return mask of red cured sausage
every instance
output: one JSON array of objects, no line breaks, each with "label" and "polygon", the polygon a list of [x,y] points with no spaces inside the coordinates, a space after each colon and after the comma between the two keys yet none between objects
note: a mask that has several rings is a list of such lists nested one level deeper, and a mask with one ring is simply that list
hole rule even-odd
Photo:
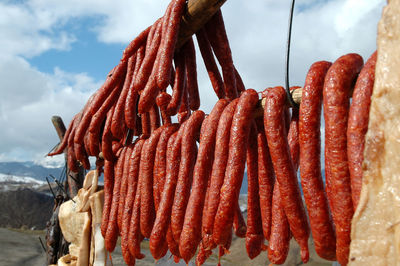
[{"label": "red cured sausage", "polygon": [[145,87],[140,93],[140,97],[138,103],[138,113],[142,114],[148,112],[148,111],[153,105],[155,101],[155,99],[160,90],[158,86],[157,85],[156,77],[157,73],[156,70],[158,69],[159,61],[159,57],[157,56],[156,60],[155,60],[152,72],[147,82]]},{"label": "red cured sausage", "polygon": [[258,152],[258,178],[259,188],[260,206],[262,222],[262,226],[263,232],[265,239],[269,240],[271,229],[272,202],[273,189],[275,177],[275,172],[274,174],[272,163],[269,152],[268,145],[264,130],[264,126],[261,122],[261,125],[258,124],[257,140]]},{"label": "red cured sausage", "polygon": [[143,46],[138,49],[138,50],[136,54],[136,62],[132,81],[126,99],[124,112],[125,116],[125,120],[127,127],[134,130],[136,127],[137,113],[137,109],[138,91],[135,91],[133,87],[133,83],[137,78],[139,68],[143,60],[145,53],[144,55],[145,47]]},{"label": "red cured sausage", "polygon": [[163,19],[158,19],[152,26],[147,40],[146,47],[145,56],[138,72],[135,80],[133,86],[134,90],[138,92],[142,90],[145,86],[147,82],[152,71],[153,67],[161,41]]},{"label": "red cured sausage", "polygon": [[[105,103],[106,99],[110,98],[112,93],[116,86],[120,88],[126,74],[127,62],[121,61],[114,69],[112,73],[107,78],[105,82],[100,89],[97,90],[93,99],[92,99],[87,107],[87,110],[83,116],[81,121],[78,126],[76,132],[74,139],[74,143],[82,143],[85,134],[88,128],[91,123],[92,118],[96,113],[99,117],[99,123],[101,124],[108,110],[110,109],[112,104],[109,105]],[[91,132],[96,133],[97,125],[98,124],[94,124],[94,126]],[[100,108],[102,109],[102,113],[97,113]],[[110,102],[115,102],[115,100],[113,101]]]},{"label": "red cured sausage", "polygon": [[323,182],[321,173],[320,152],[321,147],[320,132],[320,119],[321,113],[322,93],[325,75],[331,65],[331,62],[321,61],[313,64],[308,72],[302,94],[302,100],[300,104],[299,115],[299,131],[300,153],[300,170],[301,182],[310,222],[311,229],[317,254],[324,259],[332,260],[336,260],[336,239]]},{"label": "red cured sausage", "polygon": [[262,250],[264,245],[264,240],[260,207],[259,187],[258,182],[258,157],[257,134],[257,128],[254,120],[250,129],[250,134],[248,139],[248,143],[246,155],[247,165],[248,192],[247,203],[248,206],[247,211],[247,224],[246,243],[246,247],[247,253],[250,259],[252,259],[258,256]]},{"label": "red cured sausage", "polygon": [[181,146],[183,131],[184,133],[185,124],[183,124],[180,129],[171,136],[168,142],[167,155],[166,175],[165,180],[164,188],[162,192],[160,204],[157,213],[156,218],[150,238],[150,243],[149,247],[152,254],[155,259],[159,259],[161,255],[160,252],[160,248],[165,240],[165,239],[170,221],[170,217],[174,195],[178,176],[179,172],[179,168],[181,152]]},{"label": "red cured sausage", "polygon": [[121,182],[119,196],[118,208],[117,221],[118,227],[120,232],[122,232],[122,224],[124,209],[126,196],[128,188],[129,171],[132,152],[133,152],[134,146],[133,144],[130,144],[127,148],[124,161],[123,164],[124,166],[122,172],[121,178]]},{"label": "red cured sausage", "polygon": [[236,99],[229,103],[222,113],[219,120],[216,135],[216,139],[214,157],[214,161],[212,167],[210,181],[210,185],[208,191],[209,194],[207,203],[204,207],[203,216],[203,222],[202,226],[204,235],[202,240],[206,239],[205,246],[208,249],[212,249],[216,247],[215,243],[212,240],[212,236],[215,216],[218,208],[220,196],[220,190],[224,181],[225,171],[228,159],[228,153],[226,152],[229,148],[229,139],[233,116],[239,99]]},{"label": "red cured sausage", "polygon": [[[199,246],[199,250],[196,259],[196,265],[200,265],[204,264],[204,263],[212,253],[212,249],[208,247],[214,247],[215,245],[212,240],[212,235],[208,234],[203,230],[202,231],[202,239]],[[207,188],[204,205],[202,217],[202,225],[206,224],[205,223],[205,219],[208,205],[210,188],[211,180],[209,179],[208,181]],[[206,118],[203,122],[203,124],[202,129],[208,118],[207,116]],[[201,132],[201,136],[205,134]]]},{"label": "red cured sausage", "polygon": [[221,99],[225,97],[225,93],[224,84],[220,73],[217,65],[215,61],[211,46],[204,28],[201,28],[196,34],[196,36],[200,51],[202,55],[204,63],[206,67],[212,86],[218,98]]},{"label": "red cured sausage", "polygon": [[371,55],[361,71],[354,89],[351,106],[350,105],[347,133],[347,150],[349,167],[351,184],[352,198],[354,209],[355,210],[358,204],[362,185],[362,166],[365,136],[368,128],[369,114],[369,110],[371,101],[371,97],[375,78],[375,69],[377,53],[376,52]]},{"label": "red cured sausage", "polygon": [[[152,71],[146,85],[142,91],[141,96],[138,103],[138,112],[143,113],[148,111],[154,103],[154,100],[157,96],[160,90],[165,92],[167,85],[164,87],[160,87],[157,85],[157,81],[159,73],[160,62],[161,58],[165,55],[162,48],[166,38],[166,34],[167,30],[170,25],[169,23],[170,19],[170,14],[173,6],[175,2],[171,2],[169,5],[163,18],[162,33],[161,41],[153,66]],[[170,78],[168,77],[168,83]]]},{"label": "red cured sausage", "polygon": [[237,237],[243,238],[246,236],[247,228],[243,215],[240,208],[239,204],[237,204],[237,205],[234,218],[233,227],[235,233]]},{"label": "red cured sausage", "polygon": [[127,175],[127,183],[128,185],[126,194],[126,198],[124,203],[122,215],[121,234],[121,248],[124,259],[127,264],[132,264],[133,257],[129,250],[129,229],[131,222],[132,213],[136,192],[138,181],[139,167],[141,154],[141,150],[143,145],[144,140],[139,140],[133,147],[131,155],[128,159],[129,163],[128,162],[129,167]]},{"label": "red cured sausage", "polygon": [[161,92],[157,97],[156,99],[156,103],[162,110],[165,109],[168,104],[171,100],[171,95],[165,92]]},{"label": "red cured sausage", "polygon": [[111,131],[114,136],[122,140],[124,133],[122,129],[125,124],[125,117],[124,112],[127,95],[130,89],[133,77],[136,60],[136,54],[129,58],[127,67],[127,71],[124,83],[120,94],[116,103],[115,110],[113,114],[112,120]]},{"label": "red cured sausage", "polygon": [[[75,156],[74,145],[74,137],[76,133],[76,127],[74,126],[68,138],[67,158],[67,164],[69,169],[73,172],[78,172],[79,170],[79,166],[77,160]],[[79,124],[79,119],[75,122],[78,124]]]},{"label": "red cured sausage", "polygon": [[[122,87],[118,84],[107,98],[103,104],[96,112],[93,116],[90,122],[89,128],[89,132],[91,132],[95,137],[93,141],[94,142],[99,138],[100,130],[103,122],[107,114],[107,113],[116,102],[118,98],[120,95]],[[76,141],[75,141],[75,143],[81,143]]]},{"label": "red cured sausage", "polygon": [[160,48],[160,59],[157,78],[157,84],[159,88],[163,91],[169,84],[170,77],[172,65],[172,60],[174,53],[175,47],[177,40],[180,26],[181,18],[183,14],[184,9],[186,5],[186,0],[174,0],[172,3],[170,14],[168,22],[168,26],[163,36]]},{"label": "red cured sausage", "polygon": [[114,163],[111,161],[105,160],[104,165],[104,202],[102,215],[101,230],[103,237],[105,238],[107,230],[108,223],[111,206],[112,200],[114,181]]},{"label": "red cured sausage", "polygon": [[169,224],[168,229],[166,236],[166,238],[168,246],[169,249],[172,254],[173,256],[174,254],[174,259],[175,263],[178,263],[181,257],[180,255],[179,248],[179,244],[174,240],[172,231],[171,226],[171,224]]},{"label": "red cured sausage", "polygon": [[231,245],[233,232],[231,227],[230,233],[228,237],[227,244],[223,245],[225,246],[220,245],[219,247],[218,258],[218,265],[221,265],[220,260],[225,254],[230,254],[229,249]]},{"label": "red cured sausage", "polygon": [[182,97],[183,95],[186,77],[185,68],[185,59],[183,51],[182,51],[175,53],[174,60],[176,72],[175,73],[175,77],[172,95],[171,101],[169,103],[166,108],[166,113],[171,116],[175,115],[178,111],[182,101]]},{"label": "red cured sausage", "polygon": [[153,178],[154,182],[153,183],[153,190],[155,207],[156,211],[158,210],[160,199],[164,186],[165,177],[166,173],[166,161],[167,147],[168,141],[172,134],[176,132],[179,128],[179,124],[171,124],[165,128],[165,129],[161,134],[157,145],[155,157],[154,161]]},{"label": "red cured sausage", "polygon": [[197,77],[196,56],[194,44],[192,38],[190,38],[181,49],[184,49],[185,58],[185,62],[187,82],[187,89],[189,97],[189,106],[192,111],[197,110],[200,106],[200,100],[198,88]]},{"label": "red cured sausage", "polygon": [[336,255],[338,262],[342,265],[346,265],[348,261],[349,249],[350,242],[351,220],[354,213],[351,193],[350,179],[347,156],[347,139],[346,135],[348,118],[349,96],[348,96],[354,81],[361,69],[363,64],[363,59],[358,54],[348,54],[341,57],[335,61],[328,71],[325,80],[323,91],[323,95],[325,126],[325,161],[326,185],[328,200],[336,230]]},{"label": "red cured sausage", "polygon": [[186,83],[183,89],[182,101],[178,112],[178,123],[182,124],[185,121],[189,118],[191,114],[189,106],[189,97],[187,89],[187,86]]},{"label": "red cured sausage", "polygon": [[[169,223],[167,227],[166,240],[167,245],[170,251],[174,256],[174,260],[177,264],[178,263],[180,259],[179,247],[178,243],[174,240],[171,228],[171,224]],[[167,156],[167,164],[170,164],[173,156],[172,157],[174,143],[176,138],[177,134],[173,134],[168,141],[167,146],[168,151]],[[162,257],[162,255],[160,252],[160,257]],[[159,191],[162,193],[163,190]],[[160,185],[163,187],[163,184]],[[164,240],[163,245],[165,242]]]},{"label": "red cured sausage", "polygon": [[150,116],[148,112],[141,114],[141,133],[142,131],[141,137],[147,139],[151,134],[150,120]]},{"label": "red cured sausage", "polygon": [[81,144],[74,143],[74,150],[76,159],[80,162],[84,169],[89,170],[90,170],[90,163],[84,145],[84,143],[79,143]]},{"label": "red cured sausage", "polygon": [[299,110],[295,109],[292,108],[292,112],[289,129],[287,137],[293,164],[295,173],[297,173],[299,166],[300,154],[299,133]]},{"label": "red cured sausage", "polygon": [[197,109],[185,123],[185,130],[182,137],[181,158],[179,169],[178,181],[177,182],[174,199],[171,212],[171,227],[174,239],[179,243],[181,233],[184,221],[186,208],[188,202],[193,176],[193,172],[197,154],[196,136],[199,134],[201,125],[205,115],[203,111]]},{"label": "red cured sausage", "polygon": [[91,152],[90,148],[89,139],[89,133],[91,133],[87,131],[84,137],[84,141],[83,143],[84,149],[88,156],[96,156],[96,154]]},{"label": "red cured sausage", "polygon": [[165,127],[164,126],[159,128],[151,134],[150,138],[146,140],[143,147],[141,155],[140,164],[140,171],[139,169],[140,177],[139,182],[141,185],[141,195],[140,218],[140,226],[141,232],[143,236],[149,238],[150,236],[153,225],[155,218],[155,210],[153,196],[153,177],[154,161],[156,150],[157,144],[160,136]]},{"label": "red cured sausage", "polygon": [[153,132],[158,128],[160,127],[160,115],[158,107],[155,103],[152,108],[151,108],[149,112],[150,126],[150,131]]},{"label": "red cured sausage", "polygon": [[149,33],[151,29],[151,26],[150,26],[143,31],[133,40],[131,42],[125,49],[123,53],[123,55],[121,61],[126,61],[144,44],[145,44]]},{"label": "red cured sausage", "polygon": [[67,129],[61,142],[62,143],[59,143],[56,149],[52,152],[47,155],[48,156],[53,156],[62,153],[67,146],[69,136],[73,128],[74,122],[76,120],[77,116],[81,116],[83,114],[79,113],[75,115],[71,121]]},{"label": "red cured sausage", "polygon": [[110,109],[114,106],[117,99],[121,91],[118,84],[111,93],[104,103],[100,108],[93,116],[90,122],[88,133],[89,131],[88,141],[90,153],[91,154],[98,156],[99,152],[100,152],[99,145],[101,127],[109,109]]},{"label": "red cured sausage", "polygon": [[238,94],[239,95],[245,90],[245,86],[241,77],[239,73],[236,68],[237,67],[234,67],[236,82],[236,86]]},{"label": "red cured sausage", "polygon": [[237,204],[245,167],[247,143],[253,113],[258,102],[258,95],[256,91],[252,89],[247,89],[240,97],[233,117],[229,142],[229,151],[227,164],[225,174],[224,181],[220,191],[220,200],[214,223],[213,232],[213,238],[216,244],[226,245],[231,233],[235,209],[235,204]]},{"label": "red cured sausage", "polygon": [[272,221],[270,237],[268,248],[268,258],[271,263],[276,264],[283,264],[287,257],[289,249],[289,244],[291,236],[291,233],[289,228],[289,224],[281,203],[281,198],[280,194],[279,183],[275,181],[275,185],[273,189],[272,206]]},{"label": "red cured sausage", "polygon": [[195,263],[197,264],[195,265],[201,265],[205,263],[205,262],[212,253],[212,251],[205,248],[205,247],[203,243],[204,242],[200,242],[199,249],[199,251],[196,257]]},{"label": "red cured sausage", "polygon": [[140,244],[141,242],[144,238],[140,231],[140,200],[141,191],[140,193],[141,187],[139,183],[137,186],[136,193],[134,197],[134,200],[132,212],[129,229],[128,244],[128,248],[132,256],[133,256],[138,259],[140,259],[144,258],[144,254],[141,253],[140,248]]},{"label": "red cured sausage", "polygon": [[110,161],[115,161],[116,157],[113,152],[112,147],[112,139],[113,141],[111,130],[112,115],[115,107],[113,107],[108,111],[106,120],[103,131],[101,148],[102,154],[104,159]]},{"label": "red cured sausage", "polygon": [[283,87],[276,87],[269,90],[266,102],[266,107],[264,113],[264,126],[274,170],[277,180],[280,185],[281,202],[288,220],[292,232],[301,249],[301,256],[304,263],[308,261],[309,255],[308,246],[309,228],[306,213],[302,201],[299,187],[297,181],[295,168],[291,157],[291,153],[287,139],[284,123],[284,111],[286,99],[285,91]]},{"label": "red cured sausage", "polygon": [[214,153],[217,129],[219,120],[223,111],[229,102],[225,99],[221,99],[215,105],[207,119],[207,123],[204,121],[202,125],[199,149],[194,169],[192,189],[189,199],[185,215],[184,223],[180,239],[180,253],[185,261],[188,262],[194,255],[202,235],[201,222],[206,192],[211,173],[212,163],[214,159]]},{"label": "red cured sausage", "polygon": [[111,252],[114,250],[117,240],[119,232],[117,221],[118,209],[120,197],[121,178],[122,176],[124,165],[125,159],[125,155],[128,148],[124,147],[121,152],[116,164],[114,168],[114,182],[113,193],[109,218],[105,240],[105,247],[107,251]]},{"label": "red cured sausage", "polygon": [[238,96],[236,86],[236,79],[232,57],[228,39],[226,33],[223,19],[221,10],[218,10],[214,15],[205,25],[209,41],[218,60],[220,65],[221,65],[224,82],[226,97],[232,100]]}]

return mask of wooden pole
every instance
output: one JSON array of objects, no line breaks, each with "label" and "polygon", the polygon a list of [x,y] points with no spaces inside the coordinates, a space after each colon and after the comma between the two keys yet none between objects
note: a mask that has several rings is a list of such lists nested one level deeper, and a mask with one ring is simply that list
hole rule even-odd
[{"label": "wooden pole", "polygon": [[189,0],[188,2],[186,11],[182,18],[182,21],[179,33],[178,40],[176,47],[179,49],[191,36],[204,26],[204,25],[219,9],[227,0]]},{"label": "wooden pole", "polygon": [[[71,199],[75,196],[77,195],[79,189],[83,186],[84,176],[85,176],[84,171],[84,169],[81,165],[78,172],[74,172],[69,170],[67,166],[66,172],[67,178],[67,190],[69,195],[68,195]],[[51,120],[59,137],[59,138],[61,142],[65,134],[66,130],[65,126],[61,117],[57,116],[52,116]],[[65,158],[66,160],[66,152],[64,152]]]}]

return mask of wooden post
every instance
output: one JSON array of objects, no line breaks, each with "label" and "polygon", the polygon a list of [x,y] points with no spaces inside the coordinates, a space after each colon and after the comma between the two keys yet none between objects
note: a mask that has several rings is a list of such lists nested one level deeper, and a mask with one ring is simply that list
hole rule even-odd
[{"label": "wooden post", "polygon": [[[68,167],[66,167],[67,182],[67,190],[69,195],[68,195],[71,199],[75,196],[77,195],[79,189],[83,186],[84,176],[84,169],[81,165],[78,172],[73,172],[68,169]],[[61,142],[63,138],[66,131],[66,129],[61,117],[57,116],[52,116],[51,120],[60,139]],[[66,152],[64,152],[65,158],[66,160]]]}]

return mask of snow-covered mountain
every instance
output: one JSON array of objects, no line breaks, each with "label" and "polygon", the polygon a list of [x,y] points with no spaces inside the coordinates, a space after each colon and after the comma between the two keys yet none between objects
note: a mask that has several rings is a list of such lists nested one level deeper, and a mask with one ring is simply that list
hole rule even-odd
[{"label": "snow-covered mountain", "polygon": [[46,183],[45,181],[41,181],[37,179],[31,177],[23,176],[17,176],[6,174],[0,173],[0,183],[8,182],[9,183],[29,183],[33,184],[42,185]]},{"label": "snow-covered mountain", "polygon": [[14,181],[19,182],[24,182],[23,180],[30,182],[32,179],[41,181],[46,183],[46,177],[52,175],[57,178],[62,174],[63,168],[46,167],[27,161],[29,162],[0,162],[0,181],[4,178],[8,178]]}]

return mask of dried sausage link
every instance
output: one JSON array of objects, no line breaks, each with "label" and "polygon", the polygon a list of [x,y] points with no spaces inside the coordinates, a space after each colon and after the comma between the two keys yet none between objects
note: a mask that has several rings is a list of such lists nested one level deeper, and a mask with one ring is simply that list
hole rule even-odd
[{"label": "dried sausage link", "polygon": [[320,122],[322,98],[322,93],[325,75],[331,65],[331,62],[321,61],[313,64],[310,68],[308,72],[302,94],[302,99],[299,111],[299,131],[300,153],[300,170],[301,182],[310,222],[310,225],[317,254],[321,257],[328,260],[336,260],[336,239],[327,199],[322,178],[320,156],[321,151],[320,128]]},{"label": "dried sausage link", "polygon": [[205,27],[208,37],[210,43],[222,69],[222,74],[223,74],[226,97],[231,100],[237,97],[238,95],[236,87],[236,79],[232,57],[228,39],[227,37],[224,23],[221,10],[218,10],[214,15],[205,25]]},{"label": "dried sausage link", "polygon": [[363,58],[357,54],[348,54],[337,59],[329,69],[326,75],[323,91],[323,97],[325,125],[325,163],[326,185],[328,200],[332,212],[332,216],[336,230],[336,255],[338,262],[342,265],[346,265],[348,261],[349,249],[350,242],[351,220],[354,212],[352,200],[350,178],[347,155],[347,139],[346,135],[348,118],[349,100],[349,93],[354,82],[363,65]]},{"label": "dried sausage link", "polygon": [[197,154],[196,136],[199,135],[200,128],[205,116],[204,112],[200,110],[196,110],[185,123],[185,130],[182,137],[181,158],[179,169],[179,172],[171,214],[171,227],[174,239],[179,243],[181,233],[184,221],[186,208],[189,198],[193,176],[193,172]]},{"label": "dried sausage link", "polygon": [[136,60],[135,67],[131,84],[126,98],[124,110],[125,120],[126,124],[128,128],[133,130],[136,128],[137,112],[138,91],[134,90],[133,83],[137,78],[139,68],[143,60],[145,53],[145,47],[141,46],[138,50],[136,54]]},{"label": "dried sausage link", "polygon": [[160,48],[160,54],[156,56],[160,56],[160,61],[158,66],[157,83],[158,87],[163,91],[169,84],[172,65],[172,60],[174,53],[175,47],[177,40],[180,26],[181,18],[183,14],[186,4],[186,0],[174,0],[172,3],[170,14],[166,30],[163,36]]},{"label": "dried sausage link", "polygon": [[224,84],[213,54],[211,46],[204,28],[201,28],[196,34],[198,45],[203,58],[204,63],[206,68],[213,88],[216,94],[219,99],[225,98],[225,93]]},{"label": "dried sausage link", "polygon": [[252,259],[258,256],[262,250],[264,245],[264,237],[263,235],[259,193],[258,174],[258,157],[257,134],[257,127],[254,120],[251,125],[246,154],[247,168],[248,192],[247,202],[248,206],[247,211],[247,222],[246,243],[246,247],[247,253],[250,259]]},{"label": "dried sausage link", "polygon": [[145,142],[142,150],[140,162],[140,171],[139,169],[140,177],[139,182],[141,186],[140,226],[141,232],[143,236],[149,238],[151,233],[155,218],[155,210],[153,196],[153,179],[154,159],[155,157],[157,144],[160,136],[165,127],[163,126],[154,131],[151,135]]},{"label": "dried sausage link", "polygon": [[214,154],[217,128],[219,120],[223,111],[229,102],[225,99],[221,99],[215,105],[207,119],[207,124],[204,119],[201,129],[201,132],[205,132],[200,136],[199,150],[194,169],[192,191],[190,195],[185,215],[184,223],[180,240],[180,252],[184,261],[189,261],[194,255],[197,247],[201,239],[202,233],[201,226],[202,216],[204,205],[205,197],[211,173],[212,164],[214,159]]},{"label": "dried sausage link", "polygon": [[263,123],[262,122],[260,126],[258,123],[257,141],[258,153],[258,176],[259,188],[260,206],[263,232],[265,239],[269,240],[271,229],[272,203],[273,187],[274,185],[275,175],[269,151]]},{"label": "dried sausage link", "polygon": [[150,243],[149,247],[152,254],[155,259],[159,259],[161,255],[160,252],[160,248],[165,240],[165,239],[170,222],[170,218],[173,200],[178,176],[179,172],[179,168],[181,152],[181,146],[183,131],[184,133],[185,124],[183,124],[179,130],[172,135],[168,141],[167,147],[166,174],[164,188],[162,192],[161,197],[160,204],[157,213],[156,218],[150,238]]},{"label": "dried sausage link", "polygon": [[176,132],[179,128],[179,124],[169,124],[163,131],[160,136],[159,140],[157,144],[156,152],[154,161],[153,178],[153,192],[155,207],[156,212],[159,206],[160,200],[161,195],[164,187],[165,178],[166,174],[166,163],[167,147],[168,141],[172,134]]},{"label": "dried sausage link", "polygon": [[114,182],[113,193],[110,212],[109,217],[105,239],[105,247],[107,251],[112,252],[115,248],[119,232],[117,221],[118,209],[120,197],[121,178],[122,176],[127,148],[125,147],[122,149],[117,162],[114,167]]},{"label": "dried sausage link", "polygon": [[189,106],[192,111],[197,110],[200,106],[200,99],[199,95],[197,77],[196,56],[194,44],[191,37],[185,44],[182,48],[184,50],[185,58],[185,68],[187,80],[187,89],[189,97]]},{"label": "dried sausage link", "polygon": [[286,98],[284,87],[275,87],[270,89],[267,96],[266,107],[264,113],[264,126],[271,157],[277,181],[280,185],[281,202],[288,220],[292,232],[301,249],[301,258],[305,264],[309,258],[308,242],[309,232],[309,227],[298,184],[296,174],[296,170],[291,157],[291,153],[286,135],[284,113]]},{"label": "dried sausage link", "polygon": [[113,161],[105,160],[104,165],[104,202],[102,215],[101,230],[103,236],[105,239],[108,223],[111,206],[113,193],[114,179],[114,165]]},{"label": "dried sausage link", "polygon": [[178,111],[181,104],[183,95],[186,77],[185,68],[185,59],[183,51],[182,50],[178,52],[176,52],[174,57],[175,69],[176,69],[174,82],[171,101],[169,103],[166,108],[166,113],[171,116],[176,115]]},{"label": "dried sausage link", "polygon": [[122,89],[117,101],[116,100],[116,105],[115,110],[113,114],[111,127],[111,131],[114,136],[120,139],[123,138],[123,125],[125,125],[125,117],[124,113],[126,100],[133,78],[134,70],[136,62],[136,54],[129,58],[127,67],[127,71],[124,83],[123,84]]},{"label": "dried sausage link", "polygon": [[361,71],[356,83],[353,93],[352,102],[350,106],[347,133],[347,150],[349,166],[351,184],[352,198],[354,209],[355,210],[358,204],[362,185],[362,166],[365,136],[368,128],[369,114],[369,110],[371,101],[371,97],[375,78],[375,69],[377,53],[375,51],[368,60]]},{"label": "dried sausage link", "polygon": [[[218,208],[220,196],[220,190],[224,180],[225,172],[228,159],[228,153],[226,152],[229,148],[229,139],[233,116],[238,103],[239,99],[235,99],[226,106],[220,117],[218,124],[216,135],[216,139],[214,157],[211,173],[210,182],[207,192],[209,194],[207,203],[204,207],[202,223],[203,236],[203,240],[211,240],[205,242],[204,245],[206,249],[212,249],[216,247],[215,243],[212,240],[213,229],[215,216]],[[208,118],[206,118],[206,123],[207,122]]]},{"label": "dried sausage link", "polygon": [[223,246],[227,245],[227,242],[231,236],[231,232],[236,204],[237,204],[243,177],[246,159],[247,142],[249,134],[252,116],[258,102],[258,95],[256,91],[252,89],[247,89],[240,97],[233,117],[229,142],[229,151],[227,164],[225,174],[224,181],[220,191],[220,200],[214,223],[213,232],[213,238],[216,244],[219,244]]},{"label": "dried sausage link", "polygon": [[123,164],[123,168],[121,178],[121,183],[120,187],[118,207],[117,222],[119,230],[122,236],[122,224],[124,209],[125,203],[128,187],[129,172],[131,157],[134,148],[134,144],[130,144],[128,147],[127,145],[125,157]]},{"label": "dried sausage link", "polygon": [[132,255],[129,250],[129,229],[131,222],[132,214],[136,192],[138,183],[138,179],[140,159],[141,152],[143,145],[144,140],[139,140],[133,147],[131,155],[128,160],[129,162],[127,177],[127,182],[128,186],[127,188],[126,197],[123,208],[123,212],[121,230],[121,248],[123,256],[125,261],[128,265],[133,264],[132,259],[133,261],[135,257],[133,253]]},{"label": "dried sausage link", "polygon": [[283,264],[286,260],[288,254],[291,235],[289,224],[281,203],[281,199],[280,192],[279,183],[275,181],[275,185],[273,189],[272,204],[272,213],[271,230],[268,248],[268,258],[271,263],[278,264]]}]

